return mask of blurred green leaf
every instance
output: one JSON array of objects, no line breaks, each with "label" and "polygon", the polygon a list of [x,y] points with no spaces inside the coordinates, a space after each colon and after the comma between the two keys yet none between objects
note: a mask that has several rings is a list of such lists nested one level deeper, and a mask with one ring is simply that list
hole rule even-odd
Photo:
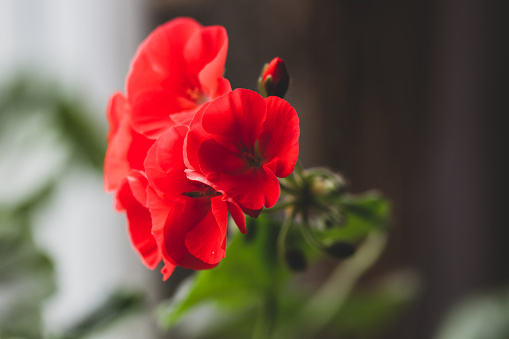
[{"label": "blurred green leaf", "polygon": [[161,321],[164,326],[169,327],[175,324],[185,313],[193,308],[206,302],[212,302],[218,306],[229,309],[241,310],[259,305],[268,293],[277,293],[288,276],[287,270],[278,261],[276,253],[276,242],[278,227],[266,216],[262,215],[257,219],[248,218],[248,234],[255,233],[254,235],[247,236],[237,232],[227,249],[227,255],[215,269],[199,272],[196,276],[190,291],[184,298],[168,308],[161,311]]},{"label": "blurred green leaf", "polygon": [[79,155],[97,170],[102,171],[104,158],[106,149],[106,141],[105,132],[90,119],[88,113],[83,109],[83,104],[76,100],[73,101],[62,98],[57,98],[56,107],[56,118],[58,125],[64,136],[70,143],[75,151],[75,155]]},{"label": "blurred green leaf", "polygon": [[72,339],[83,338],[106,328],[110,326],[122,318],[142,308],[144,299],[143,295],[137,292],[129,291],[119,290],[114,292],[100,305],[81,320],[64,334],[60,339]]},{"label": "blurred green leaf", "polygon": [[367,194],[355,196],[348,195],[342,198],[337,202],[341,207],[344,214],[344,225],[334,225],[317,232],[317,236],[321,238],[326,245],[341,241],[356,243],[364,238],[371,232],[375,230],[386,230],[389,226],[391,211],[390,203],[382,196],[376,193],[367,193]]},{"label": "blurred green leaf", "polygon": [[0,311],[0,338],[9,337],[39,338],[42,327],[40,313],[43,301],[55,291],[55,284],[53,263],[48,256],[37,248],[32,239],[28,214],[11,213],[0,209],[0,300],[2,301]]},{"label": "blurred green leaf", "polygon": [[416,297],[419,291],[418,280],[414,273],[407,272],[401,272],[389,276],[375,284],[369,286],[356,288],[352,293],[334,317],[329,330],[339,331],[346,334],[359,336],[365,338],[373,337],[394,320]]},{"label": "blurred green leaf", "polygon": [[461,301],[453,308],[445,319],[435,339],[505,339],[509,338],[509,288],[503,290],[469,297]]}]

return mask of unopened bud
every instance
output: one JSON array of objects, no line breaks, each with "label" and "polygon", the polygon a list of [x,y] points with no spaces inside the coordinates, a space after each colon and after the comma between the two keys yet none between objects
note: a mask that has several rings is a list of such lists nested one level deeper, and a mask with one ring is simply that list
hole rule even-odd
[{"label": "unopened bud", "polygon": [[345,259],[351,256],[355,253],[356,249],[352,244],[345,242],[337,242],[325,248],[325,252],[330,255],[337,258],[341,259]]},{"label": "unopened bud", "polygon": [[285,252],[285,260],[289,268],[294,271],[302,271],[306,269],[307,267],[307,261],[304,255],[301,250],[295,249],[291,249]]},{"label": "unopened bud", "polygon": [[269,63],[265,65],[260,76],[258,81],[258,85],[260,92],[263,97],[272,96],[277,96],[283,98],[287,91],[289,86],[289,75],[284,61],[278,57],[276,57]]}]

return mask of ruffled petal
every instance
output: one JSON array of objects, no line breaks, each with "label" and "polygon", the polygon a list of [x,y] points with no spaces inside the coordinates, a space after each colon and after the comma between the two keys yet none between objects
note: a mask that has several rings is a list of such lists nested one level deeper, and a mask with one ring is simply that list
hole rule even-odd
[{"label": "ruffled petal", "polygon": [[125,98],[122,93],[116,92],[111,97],[108,104],[107,113],[110,129],[107,136],[108,142],[108,147],[106,153],[104,167],[104,182],[105,190],[110,192],[118,188],[118,187],[129,171],[129,165],[127,161],[127,152],[132,140],[129,123],[126,118],[130,108]]},{"label": "ruffled petal", "polygon": [[[155,239],[151,232],[152,224],[151,216],[149,210],[140,203],[134,196],[131,187],[133,184],[134,178],[132,178],[130,183],[128,180],[124,180],[117,193],[116,198],[118,202],[117,206],[121,206],[126,212],[128,223],[129,234],[133,247],[140,256],[142,261],[148,268],[153,269],[158,265],[162,258]],[[143,185],[143,183],[138,184]]]},{"label": "ruffled petal", "polygon": [[247,234],[246,223],[245,217],[243,212],[241,208],[235,203],[234,202],[226,201],[228,210],[237,226],[242,233]]},{"label": "ruffled petal", "polygon": [[226,248],[227,207],[226,204],[219,195],[210,200],[211,207],[207,215],[194,226],[185,236],[185,244],[190,253],[197,258],[209,264],[217,264],[225,256]]},{"label": "ruffled petal", "polygon": [[216,172],[229,175],[238,175],[249,169],[242,154],[234,147],[226,147],[232,145],[221,145],[213,139],[208,139],[201,144],[198,150],[198,156],[200,163],[200,169],[204,174],[215,173]]},{"label": "ruffled petal", "polygon": [[278,158],[277,167],[275,171],[277,177],[285,177],[292,173],[298,157],[299,149],[298,139],[300,134],[299,119],[295,110],[288,102],[278,97],[269,97],[265,99],[267,106],[267,118],[264,123],[263,128],[263,132],[260,136],[258,142],[258,149],[263,158],[268,159]]},{"label": "ruffled petal", "polygon": [[104,180],[106,191],[112,191],[118,188],[120,183],[131,169],[139,170],[143,169],[143,162],[148,150],[153,143],[153,141],[134,131],[131,126],[130,121],[130,117],[131,107],[122,93],[116,92],[110,99],[107,111],[110,124],[110,130],[108,134],[108,147],[105,158],[104,171],[105,175]]},{"label": "ruffled petal", "polygon": [[266,109],[264,100],[258,93],[245,89],[237,89],[214,100],[204,111],[201,120],[201,125],[206,132],[216,136],[220,136],[234,144],[239,148],[251,151],[254,149],[256,140],[261,132],[263,124],[266,118]]},{"label": "ruffled petal", "polygon": [[148,189],[149,206],[153,221],[153,225],[152,232],[162,252],[163,259],[172,264],[187,268],[198,270],[211,268],[217,265],[204,262],[191,254],[185,244],[186,234],[207,217],[211,209],[209,198],[191,198],[183,195],[179,200],[168,202],[160,198],[154,190]]},{"label": "ruffled petal", "polygon": [[184,56],[191,70],[195,70],[199,75],[199,80],[205,93],[210,96],[214,96],[218,89],[218,84],[217,79],[222,77],[226,60],[228,45],[228,39],[226,31],[223,26],[209,26],[194,34],[189,40],[184,51]]},{"label": "ruffled petal", "polygon": [[148,152],[145,162],[145,169],[150,185],[160,191],[166,200],[178,199],[183,193],[196,190],[196,184],[187,179],[184,171],[185,169],[183,158],[183,144],[185,136],[188,130],[187,126],[177,126],[169,130],[158,139]]},{"label": "ruffled petal", "polygon": [[133,110],[132,124],[134,129],[150,138],[155,139],[165,132],[168,128],[177,124],[188,124],[198,109],[203,103],[213,99],[218,96],[218,90],[224,90],[224,84],[218,80],[222,77],[228,45],[228,40],[225,28],[218,26],[203,27],[193,20],[186,18],[181,18],[170,22],[157,28],[142,44],[135,55],[127,81],[127,94]]},{"label": "ruffled petal", "polygon": [[187,43],[191,36],[201,29],[201,25],[192,19],[186,18],[180,18],[171,21],[156,28],[140,45],[132,61],[126,84],[128,97],[132,100],[136,101],[139,94],[149,91],[160,89],[161,91],[169,83],[168,79],[177,79],[185,70],[183,62],[184,61],[182,53]]}]

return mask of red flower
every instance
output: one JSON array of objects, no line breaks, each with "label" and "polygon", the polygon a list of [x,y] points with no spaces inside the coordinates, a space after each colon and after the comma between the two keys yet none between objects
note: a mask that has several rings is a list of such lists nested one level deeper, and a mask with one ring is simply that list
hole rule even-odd
[{"label": "red flower", "polygon": [[[279,198],[280,189],[277,177],[285,177],[292,172],[298,156],[299,127],[296,112],[287,102],[277,97],[263,98],[254,92],[242,89],[232,91],[229,82],[222,77],[228,41],[224,28],[217,26],[203,27],[191,19],[181,18],[160,26],[140,45],[127,78],[126,95],[118,92],[111,97],[107,113],[110,126],[105,164],[105,187],[107,191],[116,191],[116,209],[126,212],[132,244],[146,266],[153,269],[163,260],[163,276],[166,280],[177,266],[195,269],[208,269],[216,266],[226,254],[226,230],[229,211],[241,232],[246,233],[246,225],[243,212],[256,217],[263,207],[272,207]],[[262,79],[282,79],[278,62],[270,75]]]},{"label": "red flower", "polygon": [[258,93],[244,89],[238,89],[220,97],[202,108],[196,115],[190,126],[184,149],[184,156],[188,169],[186,171],[188,178],[199,181],[212,187],[226,196],[243,208],[246,213],[256,216],[263,206],[270,207],[276,203],[280,194],[280,187],[277,177],[286,177],[293,171],[298,155],[298,139],[300,131],[296,112],[285,100],[275,97],[262,98]]},{"label": "red flower", "polygon": [[[126,211],[129,227],[129,233],[134,247],[149,268],[154,268],[165,256],[164,243],[158,242],[153,234],[153,218],[147,204],[147,197],[154,201],[153,195],[155,191],[148,183],[144,170],[144,163],[149,149],[154,143],[156,138],[174,125],[189,124],[195,113],[203,103],[231,90],[229,82],[222,78],[226,56],[228,41],[225,29],[219,26],[203,27],[191,19],[179,18],[159,27],[142,43],[133,59],[126,83],[126,96],[119,92],[114,93],[110,99],[107,111],[110,128],[107,138],[109,143],[104,166],[106,191],[116,191],[116,210]],[[203,220],[207,219],[207,208],[200,208],[195,200],[187,204],[187,209],[182,210],[182,197],[179,202],[174,202],[166,212],[173,218],[178,218],[178,211],[191,213],[191,206],[204,212]],[[193,263],[176,257],[166,258],[163,270],[164,278],[168,278],[176,265],[193,267]],[[215,211],[222,208],[214,208],[209,198],[208,210]],[[201,268],[213,267],[218,261],[213,264],[207,264]],[[185,176],[182,168],[182,179],[189,181]],[[238,206],[237,220],[239,214],[244,218]],[[168,200],[162,199],[162,204],[167,204]],[[153,204],[151,208],[157,211],[157,206]],[[182,146],[180,146],[180,157],[182,157]],[[223,210],[227,211],[225,201]],[[191,238],[189,247],[193,248]],[[206,198],[202,202],[207,205]],[[173,238],[167,242],[172,243]]]},{"label": "red flower", "polygon": [[156,28],[140,46],[132,62],[130,71],[127,78],[127,96],[132,108],[132,123],[134,129],[150,138],[156,138],[173,125],[189,123],[195,113],[203,103],[211,100],[231,90],[229,82],[222,77],[227,53],[228,41],[225,29],[220,26],[203,27],[194,20],[187,18],[178,18]]},{"label": "red flower", "polygon": [[145,163],[145,167],[150,187],[148,193],[147,205],[151,213],[153,225],[152,231],[160,248],[165,265],[171,268],[175,265],[195,269],[207,269],[216,266],[225,255],[226,247],[226,233],[228,208],[245,234],[245,221],[242,213],[237,206],[226,201],[226,197],[218,193],[212,188],[200,182],[192,181],[186,177],[183,156],[183,147],[184,139],[189,128],[185,126],[177,126],[170,129],[158,139],[149,151]]}]

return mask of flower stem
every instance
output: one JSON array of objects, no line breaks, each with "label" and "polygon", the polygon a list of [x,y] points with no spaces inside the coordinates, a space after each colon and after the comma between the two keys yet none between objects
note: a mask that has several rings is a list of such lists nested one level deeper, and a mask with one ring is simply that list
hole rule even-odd
[{"label": "flower stem", "polygon": [[259,310],[257,321],[254,329],[252,339],[268,339],[272,338],[272,336],[276,319],[276,312],[277,300],[274,291],[268,291],[265,297],[260,305]]},{"label": "flower stem", "polygon": [[293,210],[291,214],[285,220],[282,225],[278,235],[277,244],[277,248],[278,258],[281,264],[284,265],[286,264],[285,260],[286,246],[286,239],[290,229],[292,226],[294,222],[296,213],[295,214],[295,210]]}]

